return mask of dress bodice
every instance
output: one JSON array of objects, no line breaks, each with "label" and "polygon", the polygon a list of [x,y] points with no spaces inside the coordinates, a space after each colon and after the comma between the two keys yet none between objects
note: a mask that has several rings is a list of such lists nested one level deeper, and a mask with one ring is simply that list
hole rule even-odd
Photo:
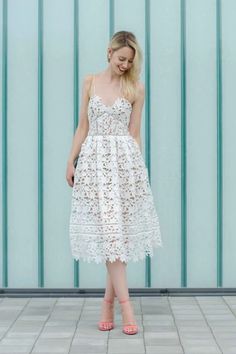
[{"label": "dress bodice", "polygon": [[113,104],[114,105],[109,106],[104,104],[100,96],[94,95],[90,97],[88,109],[89,129],[88,135],[129,135],[128,129],[132,107],[131,103],[123,97],[118,97]]},{"label": "dress bodice", "polygon": [[[106,105],[101,97],[95,93],[95,76],[93,76],[93,93],[89,101],[88,110],[89,128],[88,135],[129,135],[128,128],[130,120],[130,116],[132,111],[132,104],[125,98],[121,96],[117,97],[112,105]],[[120,92],[121,90],[121,80],[120,82]]]}]

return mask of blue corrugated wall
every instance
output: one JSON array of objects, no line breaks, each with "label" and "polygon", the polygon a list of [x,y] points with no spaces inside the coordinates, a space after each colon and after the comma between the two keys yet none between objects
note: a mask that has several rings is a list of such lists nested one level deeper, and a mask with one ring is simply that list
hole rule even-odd
[{"label": "blue corrugated wall", "polygon": [[2,119],[1,130],[1,182],[0,287],[22,288],[43,287],[68,288],[75,287],[98,288],[104,287],[106,267],[102,264],[75,262],[71,255],[68,230],[71,196],[72,191],[65,178],[67,160],[78,119],[82,78],[89,73],[95,73],[105,69],[107,44],[112,34],[119,30],[134,31],[144,52],[142,78],[146,88],[146,96],[142,124],[143,155],[149,172],[150,181],[159,217],[164,247],[156,250],[153,258],[136,263],[130,263],[127,268],[129,287],[189,287],[235,287],[236,283],[236,236],[235,202],[236,198],[236,144],[235,93],[236,71],[236,2],[231,0],[51,0],[0,0],[1,93],[0,110]]}]

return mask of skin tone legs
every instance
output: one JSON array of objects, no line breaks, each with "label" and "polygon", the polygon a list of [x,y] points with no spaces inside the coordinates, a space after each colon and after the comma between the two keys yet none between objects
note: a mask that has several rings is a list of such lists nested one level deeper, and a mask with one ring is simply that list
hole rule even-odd
[{"label": "skin tone legs", "polygon": [[[106,262],[107,272],[107,281],[105,293],[105,298],[113,301],[117,295],[118,301],[126,300],[129,299],[129,295],[127,283],[126,270],[126,263],[120,261],[119,259],[114,262]],[[131,304],[129,300],[128,302],[120,304],[121,308],[122,318],[124,324],[125,324],[131,321],[135,322],[133,309]],[[113,309],[114,305],[106,302],[102,302],[102,310],[101,321],[106,321],[111,319],[113,314]]]}]

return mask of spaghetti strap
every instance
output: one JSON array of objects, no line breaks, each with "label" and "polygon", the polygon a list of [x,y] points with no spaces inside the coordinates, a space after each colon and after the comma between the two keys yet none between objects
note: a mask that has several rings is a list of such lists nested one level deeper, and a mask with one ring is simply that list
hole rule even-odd
[{"label": "spaghetti strap", "polygon": [[123,98],[122,85],[122,81],[120,77],[120,86],[119,91],[120,89],[120,94]]},{"label": "spaghetti strap", "polygon": [[93,75],[93,95],[95,95],[95,75]]}]

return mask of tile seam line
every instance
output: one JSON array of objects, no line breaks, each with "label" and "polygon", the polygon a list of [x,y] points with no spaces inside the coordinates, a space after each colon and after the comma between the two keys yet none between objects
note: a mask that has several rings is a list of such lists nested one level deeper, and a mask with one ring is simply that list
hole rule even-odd
[{"label": "tile seam line", "polygon": [[72,353],[71,352],[73,340],[74,340],[76,331],[77,331],[79,322],[81,318],[83,311],[83,310],[85,306],[86,298],[83,298],[83,302],[79,317],[78,317],[74,332],[73,337],[72,335],[71,342],[69,348],[68,354]]},{"label": "tile seam line", "polygon": [[[21,310],[18,314],[15,319],[12,323],[8,329],[4,334],[5,335],[1,338],[0,342],[2,341],[9,332],[15,323],[16,321],[22,313],[23,312],[25,308],[28,304],[30,300],[30,297],[27,302],[26,302]],[[1,303],[2,306],[3,302],[3,300]]]},{"label": "tile seam line", "polygon": [[[47,323],[49,317],[52,313],[55,308],[56,305],[58,301],[58,298],[56,298],[56,301],[55,301],[49,314],[48,313],[48,317],[47,319],[42,326],[41,330],[40,330],[38,335],[35,340],[30,352],[28,353],[31,354],[32,354],[32,350],[33,351],[38,340],[42,332],[45,327],[45,323]],[[30,299],[32,299],[31,297]]]},{"label": "tile seam line", "polygon": [[233,315],[235,318],[236,320],[236,315],[231,308],[231,307],[225,299],[225,297],[228,295],[224,296],[223,294],[222,299],[224,302],[228,307],[230,311]]},{"label": "tile seam line", "polygon": [[[222,354],[224,354],[222,350],[220,345],[219,345],[212,329],[202,309],[200,303],[197,298],[198,297],[194,297],[199,308],[207,324],[207,325],[209,328],[212,334],[216,344],[219,349],[221,353]],[[219,297],[222,299],[222,296]]]},{"label": "tile seam line", "polygon": [[177,322],[176,324],[174,313],[172,309],[171,302],[169,301],[169,297],[170,297],[167,293],[167,301],[169,305],[170,310],[172,315],[172,317],[174,321],[174,325],[175,325],[179,340],[180,345],[183,351],[183,354],[185,354],[185,351],[182,343],[180,334],[178,329]]}]

